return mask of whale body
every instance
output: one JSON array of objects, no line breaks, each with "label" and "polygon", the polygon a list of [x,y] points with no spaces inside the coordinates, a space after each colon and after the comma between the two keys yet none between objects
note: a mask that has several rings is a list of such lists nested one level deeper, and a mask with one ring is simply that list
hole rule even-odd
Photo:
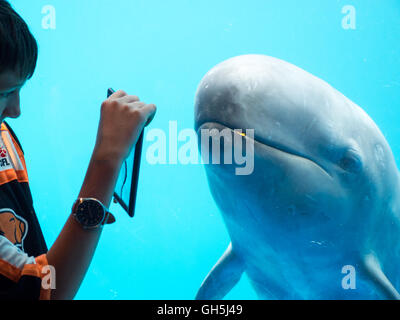
[{"label": "whale body", "polygon": [[199,147],[209,143],[200,139],[200,130],[230,130],[234,136],[236,130],[254,129],[254,137],[240,135],[243,142],[253,144],[254,170],[248,175],[235,174],[235,163],[206,164],[205,168],[211,193],[220,210],[231,241],[226,250],[204,280],[195,299],[222,299],[238,282],[245,272],[259,299],[400,299],[400,187],[399,173],[391,150],[385,138],[373,120],[357,105],[324,81],[285,61],[264,55],[245,55],[229,59],[212,68],[204,77],[198,87],[195,100],[195,128],[199,137]]}]

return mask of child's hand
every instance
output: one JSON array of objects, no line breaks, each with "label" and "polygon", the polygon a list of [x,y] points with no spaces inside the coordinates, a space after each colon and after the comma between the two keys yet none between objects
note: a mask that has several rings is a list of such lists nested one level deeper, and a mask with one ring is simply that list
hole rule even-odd
[{"label": "child's hand", "polygon": [[95,148],[97,159],[102,160],[124,161],[136,143],[144,127],[148,125],[154,118],[156,111],[156,106],[153,104],[148,104],[141,102],[137,96],[127,95],[124,91],[120,90],[111,95],[108,99],[103,102],[101,106],[101,116],[97,136],[96,144]]}]

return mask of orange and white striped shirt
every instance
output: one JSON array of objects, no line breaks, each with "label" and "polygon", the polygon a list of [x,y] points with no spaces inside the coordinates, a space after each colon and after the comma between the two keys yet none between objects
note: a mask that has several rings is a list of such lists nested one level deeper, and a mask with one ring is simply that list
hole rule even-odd
[{"label": "orange and white striped shirt", "polygon": [[0,134],[0,299],[50,299],[50,290],[42,286],[42,280],[48,273],[43,273],[44,267],[48,265],[46,256],[47,248],[40,226],[33,207],[33,202],[29,186],[29,182],[23,150],[15,134],[5,121],[1,123]]}]

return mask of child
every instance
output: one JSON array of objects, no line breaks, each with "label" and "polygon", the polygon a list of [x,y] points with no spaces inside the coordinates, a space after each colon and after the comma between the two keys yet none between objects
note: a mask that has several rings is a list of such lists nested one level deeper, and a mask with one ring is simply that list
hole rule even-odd
[{"label": "child", "polygon": [[78,290],[93,257],[104,224],[113,223],[115,219],[108,209],[121,165],[137,141],[143,127],[153,120],[156,110],[155,105],[142,103],[137,96],[129,95],[122,91],[117,91],[108,99],[102,103],[96,142],[81,190],[75,203],[71,198],[72,211],[55,243],[48,251],[36,216],[30,191],[23,150],[15,134],[5,120],[7,118],[18,118],[20,114],[20,91],[26,81],[31,78],[35,70],[38,52],[37,43],[24,21],[5,0],[0,0],[0,121],[1,125],[0,148],[0,299],[72,299]]}]

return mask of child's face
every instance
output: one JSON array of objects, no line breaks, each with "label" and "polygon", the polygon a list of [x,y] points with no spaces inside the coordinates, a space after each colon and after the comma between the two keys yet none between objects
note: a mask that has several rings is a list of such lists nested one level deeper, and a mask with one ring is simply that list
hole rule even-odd
[{"label": "child's face", "polygon": [[0,74],[0,124],[6,117],[15,118],[20,117],[20,91],[21,87],[25,84],[25,79],[20,79],[15,71],[6,71],[1,73]]}]

